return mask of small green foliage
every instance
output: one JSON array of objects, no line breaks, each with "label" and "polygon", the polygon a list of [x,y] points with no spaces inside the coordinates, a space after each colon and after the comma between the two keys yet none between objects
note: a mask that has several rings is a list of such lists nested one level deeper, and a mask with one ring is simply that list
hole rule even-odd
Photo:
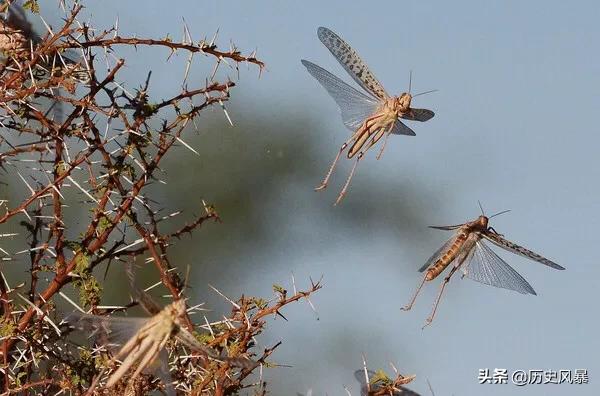
[{"label": "small green foliage", "polygon": [[87,270],[89,266],[89,258],[87,255],[83,254],[77,254],[76,259],[76,265],[74,271],[77,275],[83,276],[84,274]]},{"label": "small green foliage", "polygon": [[17,387],[21,387],[23,385],[22,380],[23,378],[27,376],[27,372],[23,371],[22,371],[18,373],[15,379],[15,383]]},{"label": "small green foliage", "polygon": [[205,208],[206,214],[208,217],[212,217],[213,216],[218,217],[218,212],[217,214],[216,207],[212,204],[205,204],[204,207]]},{"label": "small green foliage", "polygon": [[158,109],[158,105],[156,104],[148,103],[144,103],[142,107],[141,108],[141,114],[146,117],[152,116],[156,113]]},{"label": "small green foliage", "polygon": [[203,344],[207,344],[213,340],[214,340],[214,337],[209,333],[200,333],[194,332],[194,335],[197,340]]},{"label": "small green foliage", "polygon": [[[15,108],[14,107],[13,111],[16,115],[23,119],[24,119],[29,115],[30,111],[30,109],[24,106],[19,106]],[[25,127],[25,123],[20,123],[18,124],[19,128],[23,128]],[[8,52],[7,55],[9,54]]]},{"label": "small green foliage", "polygon": [[84,362],[89,363],[93,362],[93,356],[91,352],[91,351],[88,350],[83,348],[80,348],[79,351],[80,360]]},{"label": "small green foliage", "polygon": [[82,382],[80,376],[76,374],[72,374],[70,378],[73,385],[77,386],[81,384]]},{"label": "small green foliage", "polygon": [[106,216],[102,215],[100,218],[99,223],[97,229],[99,234],[102,234],[105,230],[111,226],[112,226],[112,223],[110,219]]},{"label": "small green foliage", "polygon": [[55,169],[58,176],[61,176],[65,174],[68,170],[69,169],[69,165],[64,161],[61,161],[55,165]]},{"label": "small green foliage", "polygon": [[0,323],[0,338],[10,337],[16,333],[16,325],[13,321],[5,319],[3,319]]},{"label": "small green foliage", "polygon": [[268,301],[262,298],[257,298],[255,297],[251,299],[252,303],[260,310],[264,309],[268,307]]},{"label": "small green foliage", "polygon": [[100,302],[102,290],[102,287],[95,277],[91,275],[87,275],[74,282],[75,287],[79,288],[80,296],[80,303],[86,308],[97,305]]},{"label": "small green foliage", "polygon": [[[118,165],[113,166],[111,173],[115,173],[118,175],[124,174],[129,177],[129,178],[134,179],[136,174],[135,170],[132,165],[125,163],[124,164]],[[134,147],[131,144],[125,151],[127,154],[131,154]]]},{"label": "small green foliage", "polygon": [[82,384],[83,384],[83,382],[81,378],[71,367],[67,366],[65,370],[66,374],[66,376],[70,382],[69,386],[78,386]]},{"label": "small green foliage", "polygon": [[102,287],[95,277],[93,275],[89,266],[90,257],[87,255],[78,251],[75,258],[76,264],[73,273],[79,276],[73,283],[75,287],[79,290],[80,298],[80,303],[86,308],[97,305],[100,301],[102,291]]},{"label": "small green foliage", "polygon": [[276,284],[273,284],[273,288],[274,292],[278,293],[279,294],[284,295],[288,292],[281,286]]},{"label": "small green foliage", "polygon": [[375,372],[370,379],[370,384],[373,385],[377,384],[385,386],[386,385],[391,385],[393,382],[384,371],[380,369]]},{"label": "small green foliage", "polygon": [[65,246],[71,250],[75,252],[80,250],[82,245],[81,244],[81,243],[77,241],[65,240]]},{"label": "small green foliage", "polygon": [[134,225],[136,221],[136,216],[134,212],[130,211],[128,213],[124,215],[122,221],[126,224],[130,226]]},{"label": "small green foliage", "polygon": [[217,334],[225,331],[229,329],[229,327],[224,323],[219,323],[211,325],[212,328],[214,333],[218,333]]},{"label": "small green foliage", "polygon": [[32,13],[39,14],[40,10],[39,3],[38,5],[38,0],[28,0],[24,2],[22,6],[23,9],[31,11]]},{"label": "small green foliage", "polygon": [[107,190],[107,187],[105,186],[100,186],[102,187],[98,187],[93,194],[96,199],[100,199],[103,197]]},{"label": "small green foliage", "polygon": [[229,350],[229,354],[232,356],[238,356],[239,354],[244,352],[243,350],[243,346],[238,342],[233,342],[228,345]]}]

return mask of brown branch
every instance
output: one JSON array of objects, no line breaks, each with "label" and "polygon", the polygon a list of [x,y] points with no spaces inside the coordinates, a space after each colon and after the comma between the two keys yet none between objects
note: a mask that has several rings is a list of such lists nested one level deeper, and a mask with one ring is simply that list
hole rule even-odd
[{"label": "brown branch", "polygon": [[179,43],[168,40],[147,39],[135,38],[126,38],[117,36],[109,39],[92,40],[85,42],[68,44],[64,44],[59,48],[79,48],[102,47],[108,48],[117,45],[138,46],[142,45],[149,46],[158,46],[167,48],[173,51],[179,49],[194,53],[198,52],[211,55],[219,59],[225,58],[230,59],[238,63],[246,62],[254,64],[258,66],[262,69],[266,65],[254,56],[244,56],[238,51],[221,51],[217,49],[216,45],[207,43],[202,41],[197,45],[183,43]]}]

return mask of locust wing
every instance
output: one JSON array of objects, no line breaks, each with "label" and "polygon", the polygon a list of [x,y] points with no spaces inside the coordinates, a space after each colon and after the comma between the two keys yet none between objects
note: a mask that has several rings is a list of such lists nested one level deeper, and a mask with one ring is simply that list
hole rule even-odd
[{"label": "locust wing", "polygon": [[432,111],[428,109],[421,109],[411,108],[410,112],[402,115],[401,118],[414,121],[419,121],[424,122],[429,120],[434,117],[435,113]]},{"label": "locust wing", "polygon": [[512,290],[524,294],[529,294],[536,295],[536,293],[530,284],[515,270],[487,246],[484,241],[480,239],[476,242],[474,247],[469,253],[462,268],[465,276],[480,283],[496,287]]},{"label": "locust wing", "polygon": [[394,125],[390,133],[393,134],[397,135],[401,135],[416,136],[416,134],[414,131],[399,120],[396,120]]},{"label": "locust wing", "polygon": [[328,92],[340,107],[342,119],[347,128],[354,131],[362,125],[365,119],[374,114],[378,110],[379,102],[354,88],[323,68],[307,60],[301,60],[302,64],[306,67],[308,71]]},{"label": "locust wing", "polygon": [[362,88],[371,93],[376,97],[380,99],[387,99],[389,96],[379,81],[375,77],[366,64],[360,57],[355,50],[352,49],[349,44],[335,33],[329,29],[324,27],[318,27],[317,34],[320,40],[328,49],[349,74]]},{"label": "locust wing", "polygon": [[500,235],[496,233],[492,232],[488,232],[483,234],[486,239],[487,239],[496,245],[506,250],[519,255],[540,263],[557,270],[564,270],[565,268],[546,258],[532,251],[505,239]]}]

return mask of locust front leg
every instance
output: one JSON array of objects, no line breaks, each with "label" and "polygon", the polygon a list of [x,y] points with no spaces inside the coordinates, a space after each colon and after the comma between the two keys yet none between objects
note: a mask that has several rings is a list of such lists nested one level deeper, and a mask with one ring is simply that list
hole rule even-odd
[{"label": "locust front leg", "polygon": [[394,125],[394,123],[391,123],[386,133],[382,147],[376,158],[378,160],[380,159],[383,153],[387,143],[387,141],[393,129]]}]

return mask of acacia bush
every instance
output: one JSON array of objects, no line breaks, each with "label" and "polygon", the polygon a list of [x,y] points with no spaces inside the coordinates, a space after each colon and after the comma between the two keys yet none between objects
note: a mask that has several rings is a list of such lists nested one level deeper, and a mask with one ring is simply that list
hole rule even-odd
[{"label": "acacia bush", "polygon": [[[0,65],[0,263],[26,270],[24,279],[13,279],[2,274],[0,285],[2,319],[0,323],[1,360],[0,381],[3,394],[56,394],[62,390],[76,394],[148,394],[155,390],[171,393],[227,395],[246,389],[251,395],[268,393],[262,370],[274,364],[268,359],[279,344],[260,349],[256,341],[272,315],[282,316],[284,306],[303,299],[313,308],[309,296],[321,288],[320,281],[309,281],[304,289],[297,288],[294,278],[287,287],[275,285],[269,297],[224,297],[232,307],[219,322],[194,323],[189,315],[202,309],[186,296],[189,268],[170,262],[170,253],[179,238],[193,236],[197,228],[221,221],[216,206],[198,198],[199,216],[164,210],[165,204],[156,199],[170,170],[161,168],[162,161],[180,150],[196,151],[184,139],[195,130],[205,109],[217,106],[229,120],[225,105],[234,91],[235,81],[220,78],[223,67],[239,77],[239,66],[246,63],[260,74],[265,64],[254,55],[234,48],[221,49],[217,38],[196,40],[184,25],[184,39],[122,36],[117,27],[99,28],[81,20],[81,3],[58,1],[65,14],[62,25],[54,29],[43,20],[36,0],[27,0],[21,6],[12,0],[1,4],[0,48],[2,61]],[[105,276],[110,270],[125,273],[131,262],[155,267],[159,277],[154,287],[162,288],[173,302],[186,300],[189,306],[177,323],[207,350],[215,351],[211,358],[183,342],[167,342],[168,355],[161,353],[156,360],[164,365],[162,373],[153,366],[135,381],[126,375],[119,379],[115,390],[105,390],[106,379],[116,368],[111,356],[118,350],[105,343],[109,330],[131,338],[143,323],[122,316],[137,305],[143,305],[152,316],[161,310],[148,301],[148,295],[131,287],[132,301],[120,306],[103,305]],[[169,55],[185,54],[187,61],[184,70],[179,70],[181,90],[167,99],[152,98],[149,92],[153,78],[149,69],[140,81],[123,81],[120,76],[128,60],[121,55],[123,47]],[[413,379],[396,373],[393,380],[381,372],[366,371],[361,394],[379,395],[409,392],[401,386]],[[92,341],[75,337],[78,323],[67,320],[69,313],[65,308],[94,315],[82,317],[113,329],[95,327]],[[203,82],[188,79],[189,69],[197,62],[213,64]],[[28,19],[39,16],[47,30],[37,35]],[[27,245],[14,251],[7,247],[7,241]],[[253,364],[236,365],[240,358]]]},{"label": "acacia bush", "polygon": [[[192,233],[205,222],[220,220],[213,205],[198,202],[202,215],[180,221],[178,212],[164,213],[146,192],[149,185],[162,183],[161,160],[180,149],[192,149],[183,139],[206,108],[216,105],[224,107],[236,82],[215,79],[219,67],[237,68],[242,63],[254,64],[260,72],[264,65],[252,54],[246,56],[235,48],[221,50],[214,40],[194,40],[187,32],[183,41],[161,38],[121,37],[116,27],[100,30],[77,19],[83,7],[76,2],[67,10],[64,24],[58,29],[49,28],[42,37],[34,33],[22,9],[6,2],[1,37],[3,63],[0,70],[1,92],[0,96],[2,130],[0,162],[5,182],[24,196],[18,203],[3,198],[0,218],[3,239],[27,234],[26,256],[2,249],[3,261],[14,265],[28,263],[29,279],[13,285],[4,277],[0,285],[2,296],[2,326],[3,390],[10,394],[31,389],[43,393],[56,393],[60,388],[82,393],[109,364],[105,350],[77,347],[67,340],[70,328],[62,324],[55,300],[60,294],[78,308],[99,315],[112,315],[135,306],[139,299],[122,307],[105,308],[101,304],[103,296],[102,275],[113,266],[134,261],[138,257],[157,268],[161,283],[175,301],[185,298],[185,286],[178,268],[169,261],[169,250],[177,239]],[[217,360],[205,361],[178,345],[170,345],[171,374],[178,388],[195,393],[232,394],[247,386],[257,386],[257,394],[266,391],[261,381],[244,382],[266,360],[276,346],[261,351],[253,350],[254,338],[264,329],[266,316],[278,314],[286,304],[305,298],[321,286],[314,282],[308,290],[289,293],[282,287],[275,288],[276,297],[271,299],[244,297],[231,302],[232,312],[223,322],[194,325],[186,312],[184,324],[203,343],[228,355],[253,357],[260,364],[242,368]],[[182,73],[182,90],[168,99],[156,100],[149,97],[150,72],[137,89],[119,81],[119,73],[127,62],[119,56],[119,46],[189,53],[188,67]],[[202,55],[202,62],[214,62],[213,72],[202,86],[186,79],[195,55]],[[148,376],[132,384],[122,381],[122,391],[147,392],[164,385]],[[80,295],[78,303],[68,297],[68,285]],[[37,3],[27,2],[24,6],[37,13]],[[73,223],[73,213],[80,214]]]}]

